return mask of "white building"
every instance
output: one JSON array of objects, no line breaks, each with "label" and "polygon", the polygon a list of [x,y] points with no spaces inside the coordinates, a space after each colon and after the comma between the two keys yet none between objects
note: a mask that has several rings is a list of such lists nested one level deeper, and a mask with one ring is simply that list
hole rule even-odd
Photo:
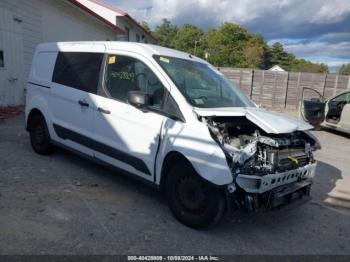
[{"label": "white building", "polygon": [[94,0],[0,0],[0,106],[15,105],[19,105],[24,103],[24,88],[30,68],[31,61],[37,44],[42,42],[100,40],[102,41],[109,40],[114,41],[118,40],[147,42],[151,43],[155,42],[154,38],[146,31],[132,18],[127,14],[114,8],[109,7]]},{"label": "white building", "polygon": [[284,72],[285,70],[281,67],[278,65],[274,65],[273,67],[269,69],[269,71],[273,71]]},{"label": "white building", "polygon": [[95,0],[76,0],[81,4],[88,9],[106,19],[110,23],[117,26],[126,32],[121,36],[120,40],[135,42],[153,43],[154,41],[153,37],[146,31],[128,14],[114,7],[111,7],[104,4]]}]

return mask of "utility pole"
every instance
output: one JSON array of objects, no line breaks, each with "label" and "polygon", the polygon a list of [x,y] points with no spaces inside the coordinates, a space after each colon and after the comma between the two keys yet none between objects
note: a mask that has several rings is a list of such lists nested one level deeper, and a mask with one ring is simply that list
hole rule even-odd
[{"label": "utility pole", "polygon": [[205,51],[205,60],[208,61],[209,61],[210,53],[207,51]]},{"label": "utility pole", "polygon": [[196,56],[197,44],[198,43],[202,40],[200,38],[199,40],[195,40],[194,54],[194,56]]},{"label": "utility pole", "polygon": [[197,43],[200,41],[195,40],[194,54],[195,56],[196,54]]}]

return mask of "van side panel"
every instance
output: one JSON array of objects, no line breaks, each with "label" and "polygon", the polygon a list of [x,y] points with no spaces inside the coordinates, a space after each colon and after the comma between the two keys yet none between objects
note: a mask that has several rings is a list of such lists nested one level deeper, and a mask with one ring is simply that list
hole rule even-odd
[{"label": "van side panel", "polygon": [[[91,137],[90,117],[77,116],[78,111],[82,114],[86,113],[96,108],[91,98],[94,95],[75,89],[52,82],[52,77],[59,49],[60,50],[73,51],[78,51],[80,45],[68,44],[56,44],[56,51],[50,51],[51,45],[47,44],[39,46],[33,60],[27,91],[26,120],[30,112],[34,107],[40,110],[46,119],[51,137],[58,142],[68,142],[63,144],[82,152],[86,153],[87,149],[71,143],[72,141],[63,141],[59,138],[54,130],[54,125],[68,129],[77,133]],[[231,183],[233,180],[231,172],[227,164],[225,156],[221,149],[211,137],[208,128],[194,117],[192,110],[177,90],[173,87],[172,94],[186,119],[186,123],[167,118],[163,121],[161,142],[157,156],[155,166],[156,176],[155,180],[156,184],[160,183],[163,161],[169,152],[176,151],[186,157],[200,176],[216,185],[223,185]],[[86,100],[91,106],[87,108],[78,105],[79,100]],[[60,117],[63,112],[67,113],[71,121],[67,121],[66,117]],[[102,52],[104,48],[98,45],[98,52]],[[77,107],[73,111],[73,103]],[[93,155],[89,151],[86,155]],[[51,111],[55,108],[55,114]],[[171,81],[166,77],[167,81]]]},{"label": "van side panel", "polygon": [[30,113],[33,109],[38,109],[44,116],[48,126],[51,137],[54,134],[50,124],[51,118],[49,104],[49,100],[51,92],[51,82],[53,71],[54,66],[57,56],[57,52],[51,52],[47,51],[43,52],[37,50],[33,58],[30,74],[28,80],[26,91],[26,101],[25,122],[27,126],[28,117]]}]

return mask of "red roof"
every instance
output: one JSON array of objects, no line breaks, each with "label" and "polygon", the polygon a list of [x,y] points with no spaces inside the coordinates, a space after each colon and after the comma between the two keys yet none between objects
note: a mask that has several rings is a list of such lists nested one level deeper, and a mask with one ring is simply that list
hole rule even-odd
[{"label": "red roof", "polygon": [[103,3],[96,0],[87,0],[101,6],[108,9],[118,13],[122,16],[128,15],[128,14],[119,9],[118,8],[109,6]]},{"label": "red roof", "polygon": [[136,26],[140,28],[146,34],[154,40],[156,40],[155,39],[151,33],[146,30],[133,18],[127,13],[115,7],[112,7],[100,2],[96,0],[89,0],[89,1],[101,6],[108,9],[120,14],[120,16],[126,17],[132,23]]},{"label": "red roof", "polygon": [[105,18],[94,12],[88,8],[87,7],[76,0],[68,0],[69,2],[77,7],[90,14],[113,29],[113,30],[117,31],[117,32],[122,34],[126,34],[126,32],[125,31],[114,24],[105,19]]}]

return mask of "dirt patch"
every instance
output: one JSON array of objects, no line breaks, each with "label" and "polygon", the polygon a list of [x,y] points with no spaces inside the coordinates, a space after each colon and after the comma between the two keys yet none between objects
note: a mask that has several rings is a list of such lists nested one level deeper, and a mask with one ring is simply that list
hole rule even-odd
[{"label": "dirt patch", "polygon": [[23,113],[24,111],[24,107],[22,106],[17,106],[15,107],[0,107],[0,123],[1,123],[8,119],[12,117],[17,116]]}]

